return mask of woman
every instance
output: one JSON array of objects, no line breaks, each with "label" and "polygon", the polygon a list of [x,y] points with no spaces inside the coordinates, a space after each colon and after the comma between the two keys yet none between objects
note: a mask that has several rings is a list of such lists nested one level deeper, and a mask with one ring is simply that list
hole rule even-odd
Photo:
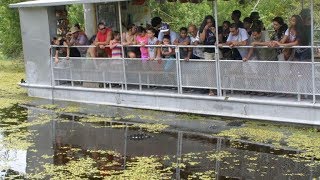
[{"label": "woman", "polygon": [[[213,46],[209,48],[204,48],[204,58],[207,60],[214,60],[215,58],[215,48],[214,46],[216,42],[215,27],[214,21],[215,23],[215,21],[212,15],[207,15],[204,19],[199,30],[200,34],[200,41],[203,42],[204,45],[209,45]],[[214,80],[212,79],[214,76],[214,70],[210,68],[209,67],[208,76],[208,86],[214,85],[213,84]],[[213,96],[214,94],[214,92],[211,88],[209,91],[209,96]]]},{"label": "woman", "polygon": [[[123,42],[121,43],[125,46],[130,45],[134,45],[136,44],[137,28],[134,24],[130,24],[127,28],[127,32],[123,33],[122,38]],[[135,47],[126,47],[127,57],[132,58],[137,58],[139,56],[140,52],[139,48]]]},{"label": "woman", "polygon": [[[293,46],[306,45],[307,43],[307,39],[305,33],[304,34],[303,23],[302,18],[298,15],[293,15],[290,21],[290,25],[289,29],[287,29],[283,37],[280,41],[274,41],[274,43],[278,46]],[[303,53],[305,53],[305,48],[295,50],[291,48],[287,48],[283,50],[284,58],[286,60],[288,60],[293,59],[293,55],[299,60],[304,60],[305,56],[303,56]]]}]

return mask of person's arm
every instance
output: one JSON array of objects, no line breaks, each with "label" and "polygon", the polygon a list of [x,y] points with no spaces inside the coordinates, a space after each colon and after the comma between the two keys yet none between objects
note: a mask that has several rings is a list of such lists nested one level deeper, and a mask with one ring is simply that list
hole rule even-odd
[{"label": "person's arm", "polygon": [[110,42],[110,49],[111,49],[115,48],[118,44],[119,43],[114,43],[114,41],[112,39]]},{"label": "person's arm", "polygon": [[191,58],[192,52],[192,48],[188,48],[188,53],[186,58],[184,59],[187,61],[189,61]]},{"label": "person's arm", "polygon": [[70,57],[70,47],[68,45],[67,42],[64,42],[63,44],[64,46],[68,46],[67,49],[67,53],[66,58],[68,61]]},{"label": "person's arm", "polygon": [[109,32],[108,32],[106,41],[104,45],[110,45],[110,43],[112,36],[112,32],[110,29]]},{"label": "person's arm", "polygon": [[179,45],[178,39],[179,38],[175,39],[173,44],[175,45]]},{"label": "person's arm", "polygon": [[251,57],[254,51],[254,48],[250,48],[248,54],[244,57],[243,58],[244,63],[245,62],[248,61]]},{"label": "person's arm", "polygon": [[55,63],[57,64],[59,62],[58,53],[58,49],[56,47],[55,54]]},{"label": "person's arm", "polygon": [[199,38],[200,42],[204,42],[206,37],[206,31],[208,30],[208,26],[206,25],[202,32],[199,34]]},{"label": "person's arm", "polygon": [[287,47],[291,46],[295,46],[299,45],[299,40],[295,40],[296,41],[290,43],[286,43],[276,42],[278,41],[274,42],[279,46],[283,46]]}]

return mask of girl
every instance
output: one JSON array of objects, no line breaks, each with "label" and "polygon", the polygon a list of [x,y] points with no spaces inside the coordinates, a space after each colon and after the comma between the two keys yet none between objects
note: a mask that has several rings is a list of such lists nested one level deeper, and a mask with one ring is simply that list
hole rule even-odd
[{"label": "girl", "polygon": [[144,27],[139,26],[137,31],[138,33],[138,34],[136,38],[136,44],[141,45],[140,50],[142,62],[146,62],[147,61],[149,57],[148,52],[148,48],[144,46],[148,44],[148,36],[146,35],[146,31]]},{"label": "girl", "polygon": [[113,34],[113,38],[110,42],[110,46],[111,44],[110,48],[112,51],[112,58],[118,58],[116,59],[122,58],[122,51],[120,46],[119,45],[121,44],[121,40],[120,33],[118,31],[114,31]]},{"label": "girl", "polygon": [[[68,47],[54,47],[53,49],[53,53],[55,58],[54,62],[57,64],[59,61],[59,57],[66,57],[67,61],[69,59],[70,55],[70,48]],[[68,46],[66,39],[62,38],[60,38],[54,37],[52,41],[51,42],[52,45],[63,46]]]},{"label": "girl", "polygon": [[[190,38],[187,34],[188,31],[186,27],[182,27],[181,29],[180,27],[180,32],[179,36],[174,42],[175,45],[181,45],[185,46],[186,45],[190,45]],[[181,48],[179,48],[180,55],[180,59],[183,59],[187,61],[190,59],[192,53],[191,48],[183,47]]]},{"label": "girl", "polygon": [[[159,43],[158,39],[155,36],[156,31],[155,30],[154,28],[149,28],[148,30],[147,28],[148,44],[149,45],[158,45]],[[151,60],[159,59],[159,57],[158,48],[154,47],[149,47],[148,50],[149,56],[148,56],[150,61]]]},{"label": "girl", "polygon": [[175,52],[174,51],[172,47],[169,47],[171,41],[170,40],[170,35],[164,35],[163,38],[163,43],[162,41],[163,46],[161,48],[161,54],[163,58],[168,59],[165,62],[164,66],[164,70],[167,72],[172,69],[174,60],[173,62]]}]

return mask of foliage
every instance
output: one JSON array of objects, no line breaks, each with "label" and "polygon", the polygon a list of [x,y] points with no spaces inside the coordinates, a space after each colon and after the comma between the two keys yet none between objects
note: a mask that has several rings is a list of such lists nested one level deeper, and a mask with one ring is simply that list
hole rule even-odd
[{"label": "foliage", "polygon": [[20,24],[18,10],[9,8],[9,4],[16,3],[24,1],[25,0],[1,0],[0,5],[0,52],[2,52],[4,56],[13,57],[17,57],[22,55],[22,46],[21,37]]},{"label": "foliage", "polygon": [[71,27],[72,26],[75,24],[79,23],[79,24],[82,28],[84,25],[84,14],[83,5],[81,4],[75,4],[71,5],[67,7],[68,13],[68,19]]}]

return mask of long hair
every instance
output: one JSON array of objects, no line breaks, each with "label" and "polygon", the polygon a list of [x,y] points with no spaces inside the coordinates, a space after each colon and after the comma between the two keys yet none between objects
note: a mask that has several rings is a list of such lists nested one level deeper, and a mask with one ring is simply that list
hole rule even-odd
[{"label": "long hair", "polygon": [[208,18],[209,19],[212,21],[213,25],[214,28],[215,26],[215,21],[212,15],[208,15],[206,16],[205,16],[204,20],[203,20],[199,30],[200,33],[204,32],[203,31],[205,26],[206,26]]},{"label": "long hair", "polygon": [[296,31],[296,35],[299,39],[299,43],[300,45],[304,45],[307,44],[308,38],[307,40],[307,36],[304,29],[303,21],[301,17],[302,16],[297,15],[293,15],[292,18],[295,18],[296,22],[296,24],[292,26],[290,26],[290,29],[294,29]]},{"label": "long hair", "polygon": [[278,16],[279,17],[276,17],[271,21],[276,22],[280,25],[280,27],[276,33],[277,38],[280,39],[281,39],[283,35],[288,28],[288,25],[284,22],[283,18]]}]

